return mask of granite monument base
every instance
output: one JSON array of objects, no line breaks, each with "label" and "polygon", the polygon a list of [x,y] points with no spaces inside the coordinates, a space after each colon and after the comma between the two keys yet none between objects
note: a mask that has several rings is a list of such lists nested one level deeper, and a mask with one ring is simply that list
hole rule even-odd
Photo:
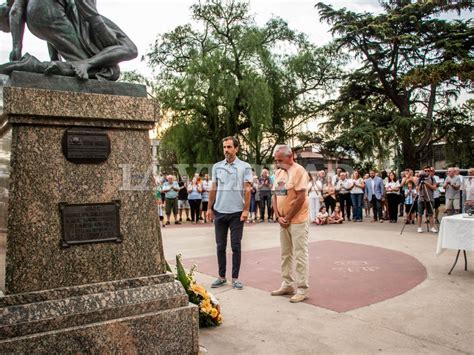
[{"label": "granite monument base", "polygon": [[5,296],[0,297],[0,353],[163,353],[190,354],[198,352],[198,308],[189,304],[184,288],[167,273],[154,194],[154,182],[151,174],[152,160],[148,130],[153,127],[159,115],[157,102],[147,99],[143,88],[113,83],[78,82],[75,78],[50,77],[28,73],[13,73],[0,92],[0,133],[11,132],[8,185],[8,213]]},{"label": "granite monument base", "polygon": [[6,296],[0,299],[3,315],[3,321],[0,325],[0,353],[7,353],[77,353],[113,353],[198,354],[198,307],[188,304],[188,298],[180,283],[176,282],[170,274],[71,287]]}]

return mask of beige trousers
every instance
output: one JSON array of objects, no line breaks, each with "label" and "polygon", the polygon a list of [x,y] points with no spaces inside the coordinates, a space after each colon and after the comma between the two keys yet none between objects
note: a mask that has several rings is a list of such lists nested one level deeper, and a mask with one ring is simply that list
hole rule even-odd
[{"label": "beige trousers", "polygon": [[[309,268],[308,243],[308,222],[298,224],[290,224],[288,229],[280,228],[281,256],[281,272],[283,281],[282,284],[283,287],[290,286],[296,281],[298,290],[298,293],[305,294],[308,287]],[[293,271],[294,261],[296,262],[295,273]]]}]

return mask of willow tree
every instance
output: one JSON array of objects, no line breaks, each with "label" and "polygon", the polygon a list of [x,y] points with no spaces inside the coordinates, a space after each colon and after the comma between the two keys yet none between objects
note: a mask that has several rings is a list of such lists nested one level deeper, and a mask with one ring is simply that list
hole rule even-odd
[{"label": "willow tree", "polygon": [[[321,2],[316,5],[322,21],[329,23],[337,45],[350,51],[361,65],[347,77],[339,98],[333,104],[327,128],[336,133],[334,142],[347,145],[347,150],[356,150],[360,156],[367,158],[390,148],[399,147],[403,165],[415,167],[429,156],[434,143],[445,141],[449,132],[451,138],[455,127],[461,139],[464,135],[459,133],[468,129],[472,134],[472,124],[462,118],[462,104],[455,101],[464,90],[471,90],[474,77],[474,63],[473,58],[474,32],[471,19],[462,19],[461,12],[474,9],[471,1],[448,2],[438,1],[418,1],[401,0],[380,3],[385,11],[379,15],[352,12],[344,8],[338,10]],[[453,11],[456,18],[449,20],[446,14]]]},{"label": "willow tree", "polygon": [[251,162],[262,163],[271,155],[272,147],[278,142],[284,142],[292,133],[292,127],[315,116],[322,106],[320,93],[326,91],[339,77],[341,58],[335,53],[328,55],[332,48],[317,48],[309,43],[304,35],[290,29],[282,19],[272,18],[263,26],[258,26],[249,12],[249,2],[212,0],[191,6],[194,26],[189,24],[180,26],[158,38],[145,57],[157,74],[157,95],[163,109],[172,113],[171,125],[162,138],[173,145],[181,162],[212,162],[222,158],[220,139],[229,135],[238,135],[243,143],[243,153]]}]

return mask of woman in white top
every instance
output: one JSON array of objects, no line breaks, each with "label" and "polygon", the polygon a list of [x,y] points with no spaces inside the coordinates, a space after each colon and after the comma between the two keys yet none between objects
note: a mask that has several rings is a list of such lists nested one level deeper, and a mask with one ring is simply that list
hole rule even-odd
[{"label": "woman in white top", "polygon": [[352,182],[352,188],[350,192],[353,212],[353,222],[362,222],[363,217],[362,210],[364,193],[365,183],[363,179],[361,178],[360,173],[356,170],[354,170],[351,182]]},{"label": "woman in white top", "polygon": [[187,188],[188,190],[188,199],[191,211],[191,219],[193,224],[198,223],[199,219],[200,211],[200,207],[202,199],[202,187],[201,180],[198,173],[194,175],[193,181],[189,183]]},{"label": "woman in white top", "polygon": [[316,174],[308,172],[309,178],[308,188],[309,194],[308,193],[309,203],[309,219],[311,223],[315,222],[317,215],[320,209],[320,199],[322,188],[322,184],[317,178]]},{"label": "woman in white top", "polygon": [[387,200],[388,206],[388,216],[391,223],[397,223],[398,214],[399,192],[400,188],[400,184],[394,172],[392,170],[388,175],[387,183],[386,181],[385,186],[385,192]]}]

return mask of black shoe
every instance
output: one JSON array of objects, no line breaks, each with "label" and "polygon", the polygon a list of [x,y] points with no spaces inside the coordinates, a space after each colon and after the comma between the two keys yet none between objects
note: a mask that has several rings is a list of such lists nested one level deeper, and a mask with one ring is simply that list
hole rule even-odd
[{"label": "black shoe", "polygon": [[181,225],[182,223],[178,221],[176,221],[175,224],[177,225]]},{"label": "black shoe", "polygon": [[170,225],[170,222],[168,221],[167,220],[166,225]]},{"label": "black shoe", "polygon": [[191,219],[190,218],[186,218],[186,221],[191,221]]}]

